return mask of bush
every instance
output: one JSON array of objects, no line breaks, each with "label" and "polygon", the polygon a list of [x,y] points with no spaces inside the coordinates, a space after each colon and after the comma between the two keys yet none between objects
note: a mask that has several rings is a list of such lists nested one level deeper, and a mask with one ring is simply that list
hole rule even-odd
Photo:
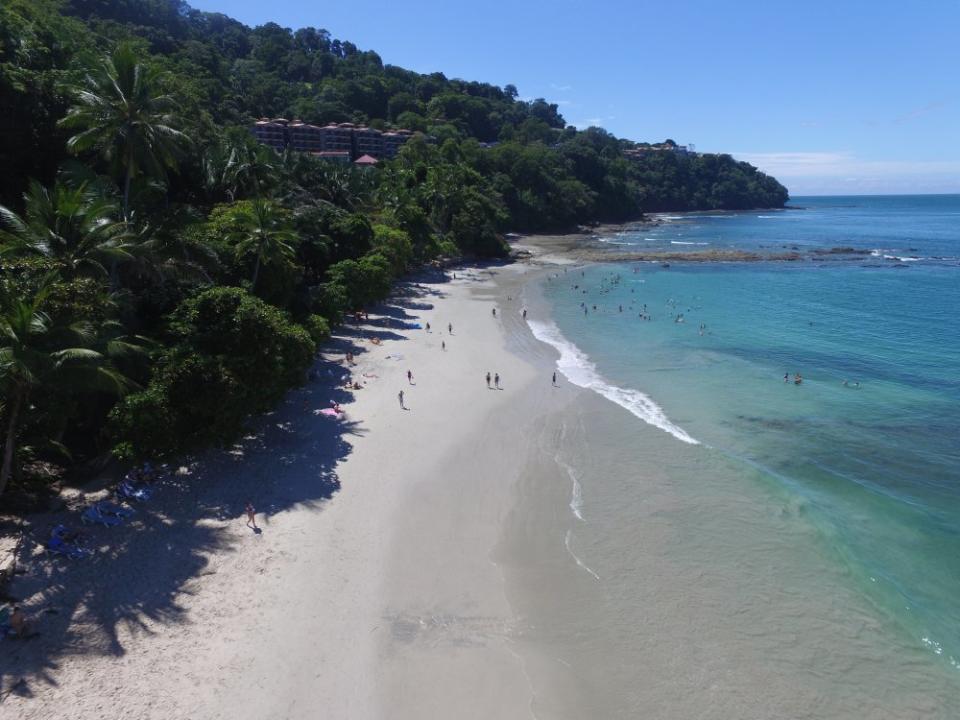
[{"label": "bush", "polygon": [[314,311],[336,323],[341,322],[345,313],[351,309],[350,302],[350,297],[345,287],[337,282],[327,282],[314,287],[311,292],[311,306]]},{"label": "bush", "polygon": [[366,255],[358,260],[344,260],[332,265],[328,271],[329,283],[344,288],[350,305],[347,309],[355,309],[384,299],[389,293],[391,288],[392,274],[389,260],[377,251]]},{"label": "bush", "polygon": [[331,336],[329,324],[325,318],[319,315],[311,314],[303,324],[314,343],[318,346],[327,340]]},{"label": "bush", "polygon": [[198,449],[207,445],[223,445],[237,439],[248,416],[270,409],[288,389],[300,383],[313,358],[315,344],[307,330],[293,323],[280,311],[239,288],[221,287],[208,290],[181,304],[171,317],[170,328],[175,344],[162,357],[159,368],[145,390],[127,397],[115,407],[110,417],[118,454],[131,457],[159,456]]},{"label": "bush", "polygon": [[413,246],[409,234],[405,231],[380,224],[373,227],[374,235],[373,245],[376,251],[384,256],[389,262],[394,275],[400,275],[406,271],[413,255]]}]

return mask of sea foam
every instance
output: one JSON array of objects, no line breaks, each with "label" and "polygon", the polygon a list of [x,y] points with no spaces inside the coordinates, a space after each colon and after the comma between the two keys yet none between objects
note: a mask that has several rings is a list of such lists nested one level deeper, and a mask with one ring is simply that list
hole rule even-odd
[{"label": "sea foam", "polygon": [[577,474],[573,468],[562,460],[557,455],[555,457],[556,462],[564,468],[572,482],[571,500],[569,506],[575,517],[583,522],[584,518],[582,512],[583,501],[582,498],[582,487],[578,479]]},{"label": "sea foam", "polygon": [[600,374],[595,365],[583,351],[567,339],[553,322],[541,322],[528,319],[528,324],[533,334],[537,339],[554,347],[560,354],[557,364],[558,369],[573,384],[593,391],[624,408],[643,421],[672,435],[679,440],[691,444],[701,444],[680,427],[670,421],[663,409],[644,393],[631,388],[623,388],[607,383]]}]

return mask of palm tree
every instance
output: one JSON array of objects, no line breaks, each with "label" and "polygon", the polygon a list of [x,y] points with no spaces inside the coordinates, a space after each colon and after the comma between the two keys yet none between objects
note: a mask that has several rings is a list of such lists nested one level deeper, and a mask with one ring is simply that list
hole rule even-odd
[{"label": "palm tree", "polygon": [[230,141],[212,146],[205,153],[201,162],[204,175],[204,184],[209,196],[216,200],[225,197],[230,203],[243,196],[260,197],[276,183],[278,159],[277,153],[267,146],[256,143],[251,140],[247,142]]},{"label": "palm tree", "polygon": [[237,208],[232,218],[237,229],[231,233],[231,239],[235,244],[235,252],[239,258],[253,254],[255,259],[251,284],[251,288],[255,289],[260,269],[262,264],[292,259],[295,254],[294,244],[298,236],[289,226],[278,205],[270,201],[258,199]]},{"label": "palm tree", "polygon": [[[105,391],[123,395],[133,384],[111,366],[105,353],[91,348],[98,340],[98,334],[90,323],[75,323],[69,326],[56,326],[41,309],[47,290],[43,288],[28,300],[4,292],[0,298],[0,390],[4,401],[5,419],[3,459],[0,468],[0,495],[4,490],[14,470],[18,433],[33,390],[42,387],[60,386],[65,391]],[[107,352],[122,351],[134,346],[119,338],[111,338],[104,347]]]},{"label": "palm tree", "polygon": [[116,207],[111,201],[88,191],[86,184],[71,188],[59,182],[49,189],[32,180],[24,196],[25,208],[22,217],[6,206],[0,206],[0,256],[40,255],[51,258],[61,264],[63,275],[68,278],[78,275],[108,276],[107,266],[130,259],[130,237],[126,223],[116,220]]},{"label": "palm tree", "polygon": [[123,219],[130,220],[130,191],[132,180],[142,172],[164,180],[167,168],[173,168],[190,142],[188,137],[174,127],[177,123],[174,98],[159,91],[160,73],[156,67],[141,64],[132,45],[122,42],[103,62],[101,66],[86,76],[83,87],[76,90],[76,103],[60,122],[60,126],[82,130],[68,140],[67,147],[71,152],[80,153],[91,150],[99,152],[109,164],[113,173],[123,180]]},{"label": "palm tree", "polygon": [[156,223],[145,225],[138,230],[128,271],[131,276],[150,279],[162,285],[169,278],[177,278],[209,285],[214,283],[210,273],[220,268],[219,256],[212,247],[196,239],[182,228],[183,214],[172,212],[167,214]]}]

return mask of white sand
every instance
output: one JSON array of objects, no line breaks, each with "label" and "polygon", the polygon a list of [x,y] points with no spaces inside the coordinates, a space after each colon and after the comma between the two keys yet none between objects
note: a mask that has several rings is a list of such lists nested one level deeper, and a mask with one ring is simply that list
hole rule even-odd
[{"label": "white sand", "polygon": [[[241,451],[213,453],[189,467],[190,476],[164,483],[132,527],[89,531],[103,546],[94,561],[33,561],[12,591],[24,599],[44,635],[19,644],[4,643],[0,681],[13,691],[0,707],[0,715],[27,720],[52,717],[87,718],[529,718],[532,690],[510,639],[517,625],[503,594],[503,580],[491,557],[526,442],[519,429],[530,412],[543,412],[563,394],[549,390],[549,373],[505,350],[505,321],[517,335],[520,303],[490,281],[491,272],[471,270],[452,282],[422,283],[423,296],[389,303],[388,313],[406,312],[405,322],[431,322],[432,332],[383,326],[384,317],[371,314],[369,329],[399,336],[378,346],[362,341],[354,376],[377,374],[344,405],[349,430],[338,442],[335,420],[312,412],[328,405],[330,392],[319,389],[329,376],[292,393]],[[240,514],[248,496],[258,508],[263,534],[254,535]],[[484,373],[500,372],[505,390],[486,390]],[[330,499],[322,495],[335,475],[341,486]],[[516,266],[492,272],[514,277],[526,270]],[[340,350],[325,357],[342,359],[346,340],[340,336]],[[403,389],[408,410],[400,409],[396,393]],[[406,370],[411,369],[416,385],[407,385]],[[490,316],[496,301],[500,318]]]}]

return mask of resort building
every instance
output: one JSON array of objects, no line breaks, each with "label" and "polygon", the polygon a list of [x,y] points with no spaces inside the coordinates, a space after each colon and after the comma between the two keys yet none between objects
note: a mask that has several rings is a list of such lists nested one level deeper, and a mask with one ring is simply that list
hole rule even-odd
[{"label": "resort building", "polygon": [[353,129],[351,125],[345,123],[341,125],[331,123],[322,128],[324,140],[324,150],[337,151],[345,151],[353,155]]},{"label": "resort building", "polygon": [[376,157],[383,156],[384,145],[383,134],[378,130],[366,127],[360,127],[353,130],[354,152],[358,155],[370,155]]},{"label": "resort building", "polygon": [[397,131],[390,131],[382,133],[383,151],[383,156],[387,158],[391,158],[395,157],[400,147],[414,134],[408,130],[399,130]]},{"label": "resort building", "polygon": [[263,118],[256,122],[252,130],[253,134],[259,142],[270,146],[281,152],[287,145],[286,132],[287,120],[282,118],[272,120]]},{"label": "resort building", "polygon": [[346,153],[347,162],[367,155],[374,159],[395,157],[400,147],[414,134],[406,129],[383,132],[377,129],[351,123],[331,123],[322,127],[305,123],[296,119],[289,121],[283,118],[262,118],[253,125],[252,132],[258,141],[280,151],[288,148],[339,161],[342,153]]},{"label": "resort building", "polygon": [[320,152],[326,149],[324,142],[323,129],[317,126],[304,123],[298,120],[294,120],[287,125],[287,136],[289,146],[296,150],[313,153]]}]

